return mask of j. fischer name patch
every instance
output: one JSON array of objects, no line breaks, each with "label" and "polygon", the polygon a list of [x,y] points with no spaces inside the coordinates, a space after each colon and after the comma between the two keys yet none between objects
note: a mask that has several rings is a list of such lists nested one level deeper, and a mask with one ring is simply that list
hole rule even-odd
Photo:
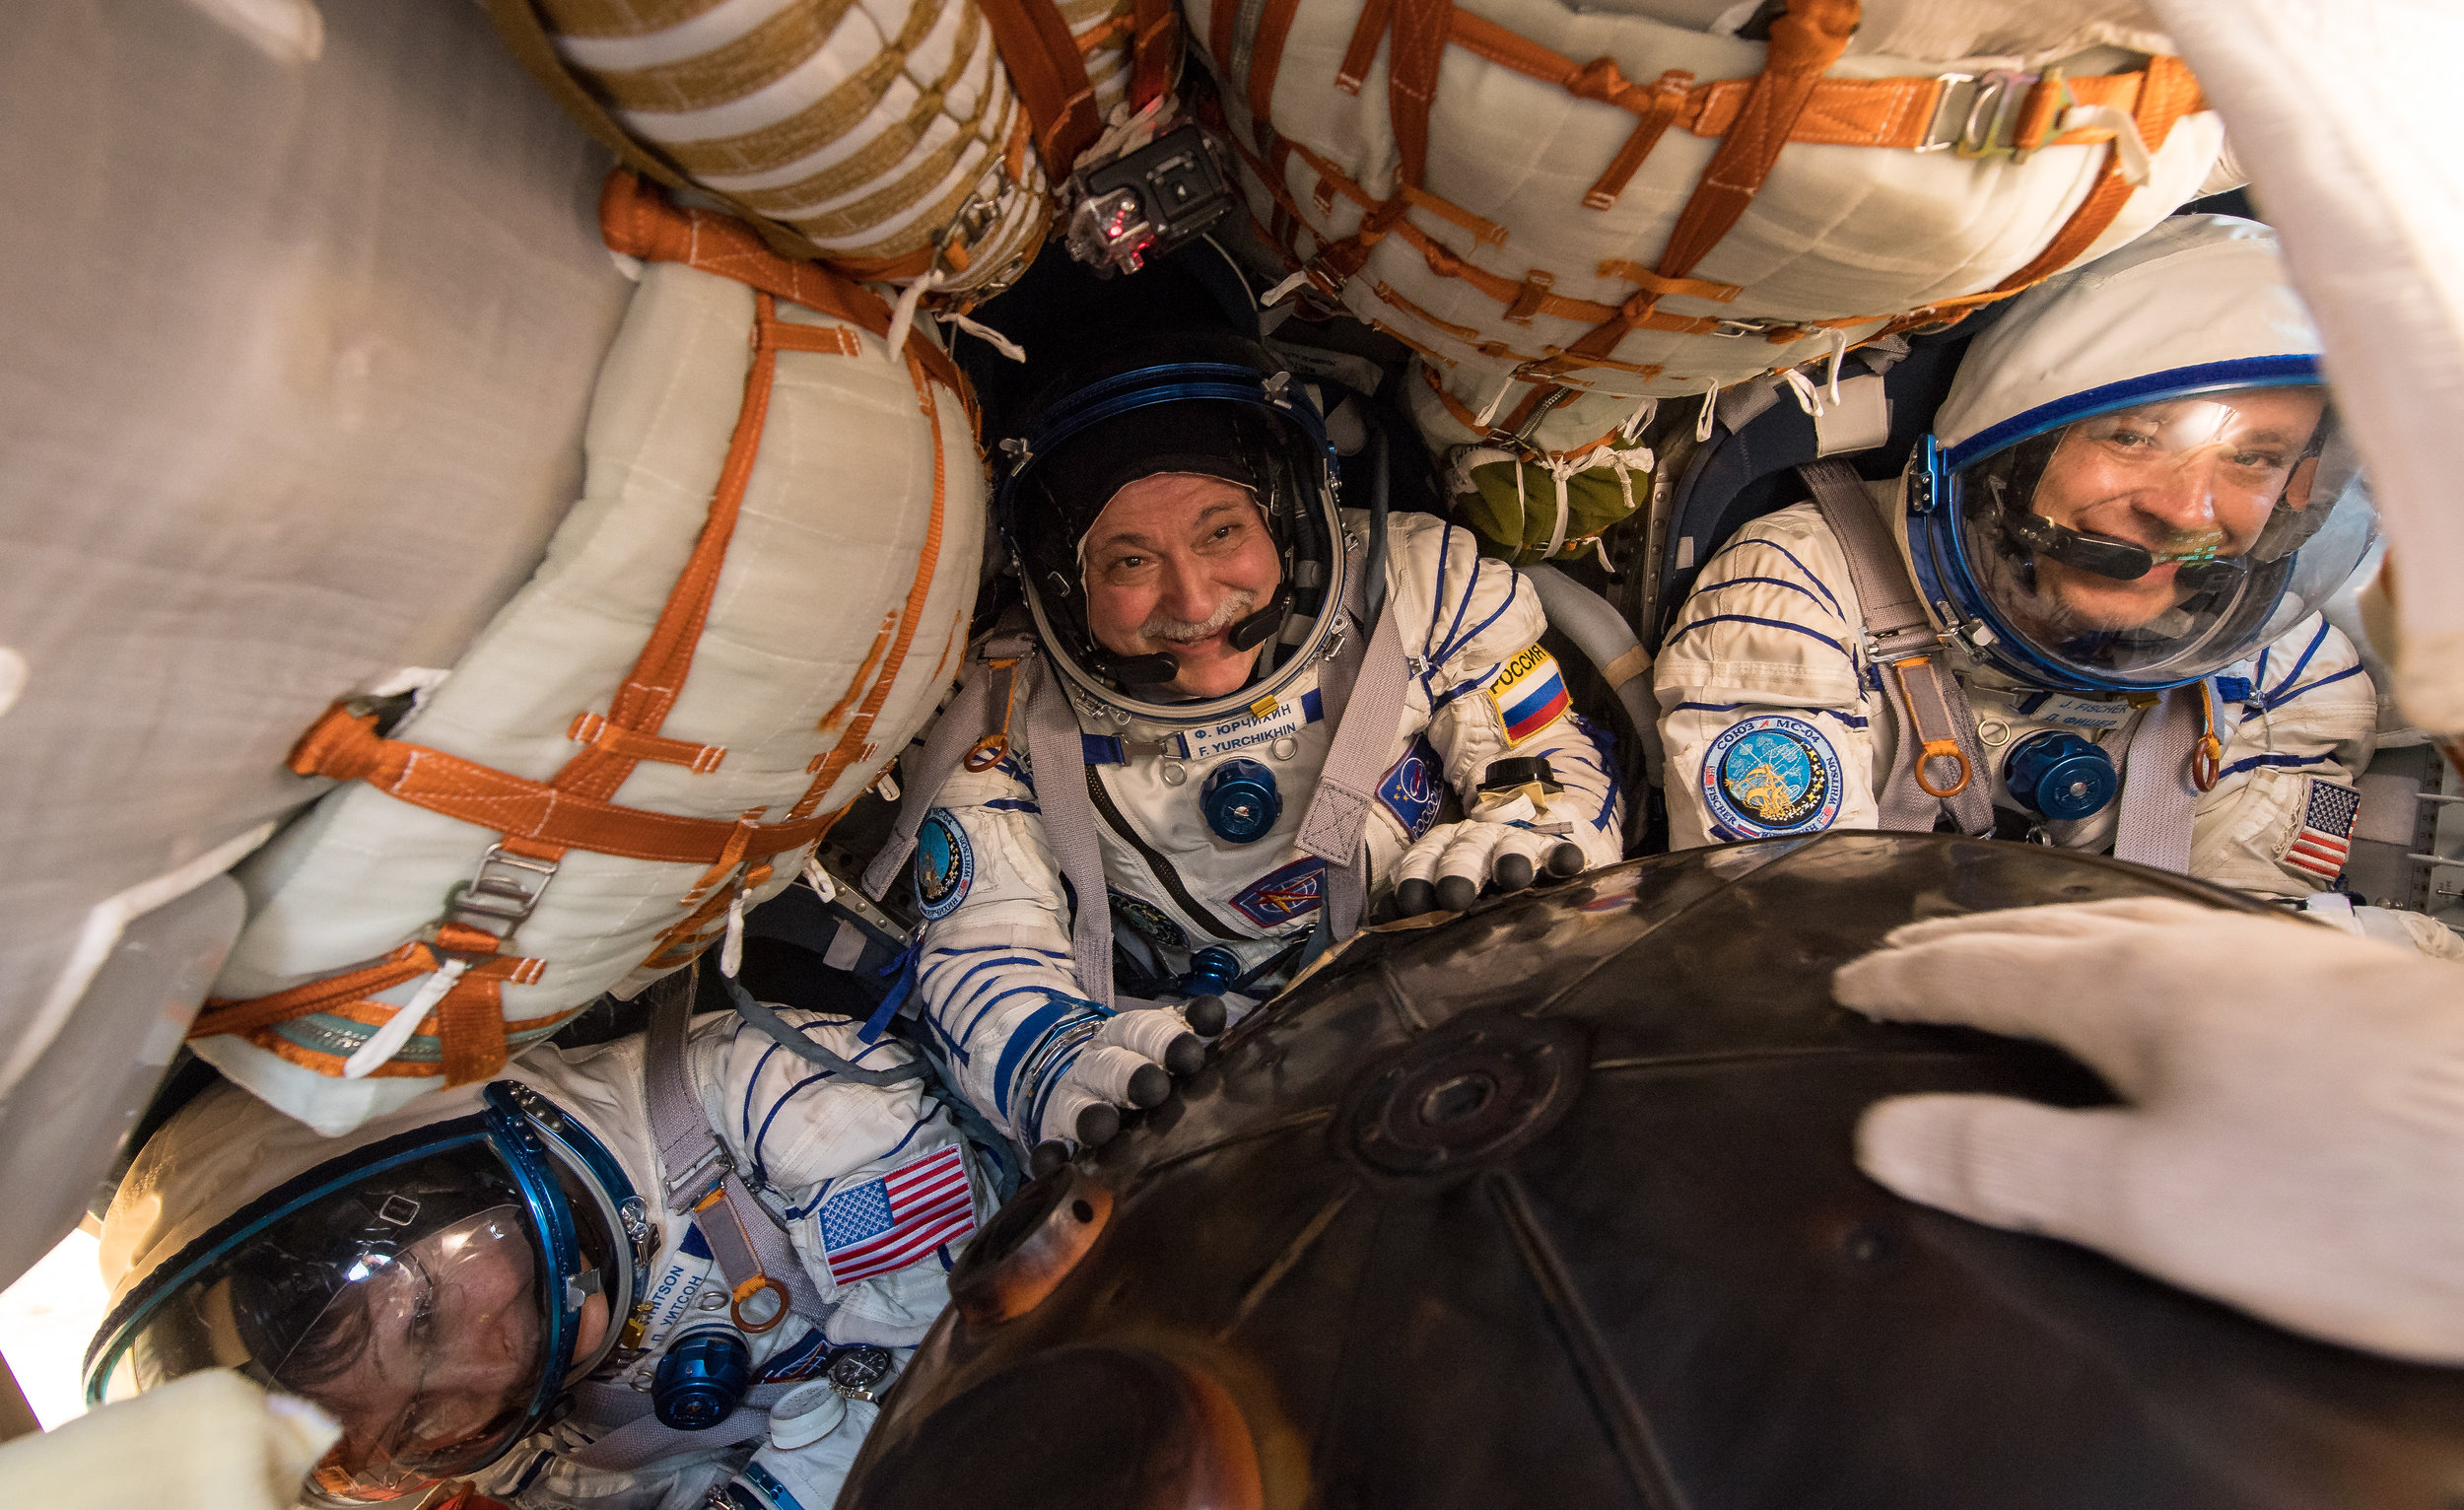
[{"label": "j. fischer name patch", "polygon": [[1827,737],[1812,723],[1776,714],[1741,721],[1718,735],[1706,754],[1700,777],[1704,801],[1715,826],[1733,838],[1749,839],[1825,829],[1836,818],[1841,802],[1842,770],[1837,753]]}]

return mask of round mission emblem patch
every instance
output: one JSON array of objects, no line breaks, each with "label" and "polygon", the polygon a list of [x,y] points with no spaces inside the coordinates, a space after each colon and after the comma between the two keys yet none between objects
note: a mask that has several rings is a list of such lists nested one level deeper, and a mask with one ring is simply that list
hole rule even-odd
[{"label": "round mission emblem patch", "polygon": [[937,921],[955,911],[966,895],[973,877],[973,855],[963,827],[944,809],[934,808],[920,829],[914,863],[915,886],[920,910],[925,919]]},{"label": "round mission emblem patch", "polygon": [[1745,720],[1720,733],[1708,750],[1700,776],[1704,798],[1715,824],[1738,838],[1748,839],[1819,830],[1833,822],[1840,807],[1841,766],[1834,747],[1821,731],[1807,721],[1783,716],[1767,716]]}]

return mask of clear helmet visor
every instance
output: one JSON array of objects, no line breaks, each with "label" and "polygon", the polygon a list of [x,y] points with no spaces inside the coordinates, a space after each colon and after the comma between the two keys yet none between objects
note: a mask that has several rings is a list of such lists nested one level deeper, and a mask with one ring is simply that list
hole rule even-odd
[{"label": "clear helmet visor", "polygon": [[120,1399],[204,1367],[235,1367],[265,1387],[310,1400],[342,1423],[343,1435],[309,1478],[317,1498],[350,1502],[391,1499],[487,1467],[535,1426],[562,1389],[565,1364],[605,1331],[604,1295],[574,1296],[555,1282],[533,1203],[486,1141],[472,1138],[292,1202],[215,1247],[151,1303],[103,1360],[103,1399]]},{"label": "clear helmet visor", "polygon": [[2102,688],[2161,687],[2196,679],[2242,659],[2312,612],[2347,581],[2375,538],[2375,515],[2325,386],[2307,382],[2148,396],[2081,415],[1957,467],[1950,479],[1964,573],[2003,638],[2060,677]]}]

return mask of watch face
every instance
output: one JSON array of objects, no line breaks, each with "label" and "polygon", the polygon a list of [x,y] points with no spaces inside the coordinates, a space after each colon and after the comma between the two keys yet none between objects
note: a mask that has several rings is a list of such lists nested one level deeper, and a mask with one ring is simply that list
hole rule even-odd
[{"label": "watch face", "polygon": [[852,1391],[869,1389],[884,1379],[890,1371],[893,1356],[888,1349],[873,1345],[859,1345],[849,1348],[833,1360],[826,1373],[830,1382],[842,1389]]}]

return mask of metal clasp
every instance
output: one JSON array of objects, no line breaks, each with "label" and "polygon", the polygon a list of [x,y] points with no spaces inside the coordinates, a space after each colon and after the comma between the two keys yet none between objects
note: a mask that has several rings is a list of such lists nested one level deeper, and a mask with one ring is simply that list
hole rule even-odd
[{"label": "metal clasp", "polygon": [[1950,149],[1962,158],[1977,159],[2013,153],[2018,124],[2038,75],[1997,69],[1981,75],[1946,73],[1937,77],[1941,90],[1924,140],[1913,150],[1922,153]]},{"label": "metal clasp", "polygon": [[501,843],[489,847],[471,880],[449,897],[446,910],[447,921],[491,932],[501,941],[509,939],[534,911],[560,864],[506,852]]}]

